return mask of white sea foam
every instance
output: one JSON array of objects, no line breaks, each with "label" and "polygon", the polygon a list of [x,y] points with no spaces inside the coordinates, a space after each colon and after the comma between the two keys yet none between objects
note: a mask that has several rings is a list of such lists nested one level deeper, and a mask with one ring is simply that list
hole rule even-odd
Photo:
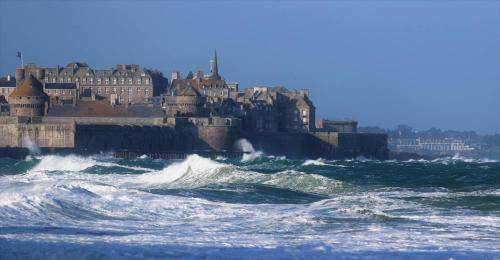
[{"label": "white sea foam", "polygon": [[[488,214],[456,208],[446,209],[411,201],[412,197],[449,198],[453,196],[498,195],[499,189],[470,192],[451,192],[446,189],[424,191],[394,188],[359,191],[356,187],[321,175],[286,169],[275,173],[264,173],[248,170],[250,167],[218,162],[195,155],[169,165],[158,171],[146,168],[142,174],[94,174],[81,172],[93,166],[108,167],[124,167],[116,161],[95,157],[69,156],[36,156],[40,161],[28,174],[0,176],[0,247],[7,241],[25,241],[35,254],[40,247],[47,252],[61,249],[63,256],[72,245],[93,245],[92,252],[118,258],[173,257],[165,253],[175,252],[182,257],[191,258],[193,251],[195,257],[228,256],[221,253],[230,248],[236,258],[246,249],[256,249],[252,252],[275,258],[292,249],[292,255],[306,258],[317,252],[327,252],[319,257],[331,257],[332,249],[338,252],[367,251],[439,251],[448,250],[497,252],[499,247],[500,219],[494,214]],[[252,204],[219,202],[192,196],[156,195],[145,191],[155,187],[189,189],[214,183],[253,183],[325,195],[325,199],[306,204]],[[85,248],[83,256],[95,257]],[[133,251],[132,255],[123,255],[124,249]],[[5,247],[11,250],[25,247]],[[28,249],[26,256],[33,256]],[[138,247],[135,251],[128,246]]]},{"label": "white sea foam", "polygon": [[74,171],[72,172],[82,171],[93,166],[97,164],[96,160],[89,157],[84,157],[73,155],[63,156],[65,157],[54,155],[48,155],[40,157],[40,162],[31,170],[36,172],[41,171]]},{"label": "white sea foam", "polygon": [[240,139],[235,142],[235,146],[237,150],[244,153],[241,160],[243,162],[249,162],[254,160],[264,155],[264,153],[260,151],[256,151],[253,146],[248,140],[243,138],[244,139]]},{"label": "white sea foam", "polygon": [[312,165],[321,166],[325,166],[330,164],[325,163],[325,160],[321,158],[318,159],[314,160],[307,160],[301,165],[306,166]]},{"label": "white sea foam", "polygon": [[23,136],[22,141],[22,147],[27,148],[30,152],[30,154],[40,154],[41,152],[41,151],[38,145],[32,141],[30,137],[28,136]]}]

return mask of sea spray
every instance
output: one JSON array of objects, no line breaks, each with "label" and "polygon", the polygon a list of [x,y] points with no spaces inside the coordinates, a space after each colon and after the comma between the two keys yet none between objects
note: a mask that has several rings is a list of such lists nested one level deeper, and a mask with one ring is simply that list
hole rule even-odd
[{"label": "sea spray", "polygon": [[[188,156],[185,160],[134,160],[95,156],[70,156],[33,156],[33,161],[0,158],[0,254],[6,258],[83,258],[126,258],[130,256],[168,258],[179,256],[186,258],[217,258],[246,255],[258,258],[275,258],[279,254],[290,252],[292,258],[343,258],[343,253],[359,259],[361,251],[377,255],[373,258],[449,258],[498,259],[500,227],[499,208],[499,161],[486,162],[446,159],[451,164],[445,166],[439,161],[406,162],[386,161],[324,161],[327,165],[305,165],[306,161],[263,157],[242,164],[231,159],[219,162],[195,155]],[[143,167],[149,170],[131,174],[123,169],[130,167]],[[339,169],[339,162],[348,167]],[[398,251],[398,255],[388,255]]]},{"label": "sea spray", "polygon": [[41,153],[41,151],[38,145],[32,141],[30,137],[28,136],[23,136],[22,141],[22,147],[27,148],[30,152],[30,154],[35,155],[37,155]]},{"label": "sea spray", "polygon": [[253,146],[247,139],[243,138],[238,140],[235,143],[235,148],[239,151],[244,153],[242,157],[242,162],[247,162],[252,161],[259,157],[263,155],[263,152],[259,151],[256,151]]}]

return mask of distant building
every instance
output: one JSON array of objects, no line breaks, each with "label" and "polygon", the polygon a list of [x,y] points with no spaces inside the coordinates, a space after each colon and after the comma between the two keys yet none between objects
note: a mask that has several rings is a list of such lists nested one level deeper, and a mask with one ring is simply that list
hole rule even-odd
[{"label": "distant building", "polygon": [[340,132],[343,133],[356,133],[357,131],[357,126],[358,122],[357,121],[349,120],[336,120],[324,119],[320,119],[316,121],[316,129],[322,131]]},{"label": "distant building", "polygon": [[392,137],[389,141],[391,145],[396,147],[396,150],[400,151],[413,152],[425,152],[439,154],[446,154],[450,152],[461,152],[470,151],[474,150],[474,148],[465,143],[463,140],[449,139],[447,138],[443,139],[411,138],[402,138],[392,139]]},{"label": "distant building", "polygon": [[[118,64],[114,69],[92,69],[85,63],[69,63],[66,67],[57,67],[53,68],[43,67],[38,67],[34,64],[27,64],[22,68],[16,70],[16,78],[21,79],[31,74],[43,84],[68,83],[72,83],[77,85],[76,96],[102,98],[110,98],[113,93],[121,103],[146,103],[150,97],[163,93],[169,81],[159,72],[140,68],[139,65],[123,64]],[[57,97],[52,92],[50,97]]]},{"label": "distant building", "polygon": [[200,70],[195,73],[189,72],[185,78],[182,78],[180,73],[177,71],[172,71],[171,83],[166,93],[167,96],[170,95],[178,89],[182,89],[189,85],[193,86],[202,96],[206,96],[208,100],[217,100],[229,98],[232,92],[238,92],[238,83],[226,83],[225,79],[219,74],[218,67],[217,54],[215,51],[213,59],[210,63],[211,73],[206,75]]},{"label": "distant building", "polygon": [[5,100],[8,100],[8,97],[14,90],[16,86],[16,78],[9,75],[6,76],[1,78],[0,79],[0,97],[2,97],[3,96]]},{"label": "distant building", "polygon": [[77,84],[73,83],[46,83],[44,86],[45,93],[49,95],[50,99],[50,106],[68,104],[76,105],[78,98],[78,91]]},{"label": "distant building", "polygon": [[270,88],[264,86],[248,87],[242,96],[236,95],[236,101],[243,103],[247,116],[245,124],[252,129],[259,131],[272,131],[295,132],[307,132],[314,129],[315,113],[315,108],[312,102],[309,98],[309,94],[307,90],[295,91],[290,91],[283,87]]}]

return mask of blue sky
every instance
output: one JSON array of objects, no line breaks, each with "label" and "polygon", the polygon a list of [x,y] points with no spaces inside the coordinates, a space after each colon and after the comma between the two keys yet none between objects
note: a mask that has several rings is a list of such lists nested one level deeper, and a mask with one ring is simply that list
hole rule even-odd
[{"label": "blue sky", "polygon": [[239,82],[241,87],[256,85],[283,85],[290,88],[309,88],[319,117],[344,118],[356,119],[363,125],[375,125],[388,128],[404,122],[419,129],[438,127],[443,129],[474,130],[484,133],[500,133],[500,1],[410,1],[279,1],[237,2],[225,1],[18,1],[0,0],[0,74],[12,73],[19,62],[14,54],[21,49],[25,55],[25,61],[47,66],[64,65],[73,61],[85,61],[95,68],[107,68],[119,63],[133,63],[161,70],[169,78],[172,70],[177,69],[186,75],[189,70],[203,69],[207,72],[213,49],[217,49],[219,56],[219,69],[227,80]]}]

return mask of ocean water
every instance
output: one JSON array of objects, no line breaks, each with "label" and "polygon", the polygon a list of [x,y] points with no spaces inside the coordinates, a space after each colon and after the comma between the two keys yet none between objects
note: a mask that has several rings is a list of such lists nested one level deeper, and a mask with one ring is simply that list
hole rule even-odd
[{"label": "ocean water", "polygon": [[272,259],[304,258],[311,259],[336,258],[376,258],[500,259],[500,161],[474,160],[457,157],[428,161],[408,161],[404,162],[365,160],[294,160],[255,153],[240,160],[221,158],[213,160],[193,155],[184,160],[156,160],[143,156],[134,160],[114,158],[107,154],[83,157],[75,155],[61,156],[53,155],[31,156],[23,160],[0,158],[0,258],[78,259],[207,258],[249,258]]}]

